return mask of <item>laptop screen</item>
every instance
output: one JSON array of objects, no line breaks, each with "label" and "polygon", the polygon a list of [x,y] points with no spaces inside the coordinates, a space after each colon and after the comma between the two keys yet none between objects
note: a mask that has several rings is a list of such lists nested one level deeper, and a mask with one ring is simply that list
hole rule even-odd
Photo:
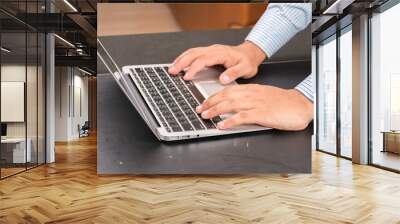
[{"label": "laptop screen", "polygon": [[7,136],[7,124],[3,123],[1,123],[1,136]]}]

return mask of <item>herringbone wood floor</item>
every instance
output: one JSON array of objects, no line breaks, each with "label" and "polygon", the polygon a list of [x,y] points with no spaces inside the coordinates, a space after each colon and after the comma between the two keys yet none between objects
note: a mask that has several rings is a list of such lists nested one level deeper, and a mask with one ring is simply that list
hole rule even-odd
[{"label": "herringbone wood floor", "polygon": [[165,176],[96,176],[96,139],[92,137],[80,141],[57,145],[57,163],[40,167],[7,179],[0,182],[0,223],[152,223],[374,223],[400,223],[400,175],[371,167],[354,165],[348,161],[318,152],[313,153],[313,175],[292,175],[287,178],[276,175],[254,176]]}]

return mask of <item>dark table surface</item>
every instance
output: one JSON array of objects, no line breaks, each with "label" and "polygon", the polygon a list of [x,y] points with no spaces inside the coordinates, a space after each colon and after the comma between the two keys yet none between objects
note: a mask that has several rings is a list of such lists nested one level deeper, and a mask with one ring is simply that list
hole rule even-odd
[{"label": "dark table surface", "polygon": [[[173,142],[159,142],[142,120],[128,100],[124,95],[110,74],[98,74],[98,174],[251,174],[274,173],[311,173],[311,144],[312,124],[304,131],[291,132],[271,130],[255,133],[250,133]],[[169,63],[182,50],[189,47],[205,45],[214,43],[231,44],[239,43],[249,30],[239,30],[235,32],[229,30],[225,31],[156,34],[108,37],[102,39],[113,58],[121,66],[131,64]],[[311,63],[302,61],[261,65],[257,76],[253,79],[239,81],[243,83],[255,83],[268,84],[288,88],[292,88],[310,73]],[[297,59],[308,56],[308,52],[300,53],[296,51],[292,59]],[[308,41],[308,35],[304,33],[298,35],[296,41]],[[290,48],[282,51],[286,59]],[[97,70],[106,72],[100,63]]]}]

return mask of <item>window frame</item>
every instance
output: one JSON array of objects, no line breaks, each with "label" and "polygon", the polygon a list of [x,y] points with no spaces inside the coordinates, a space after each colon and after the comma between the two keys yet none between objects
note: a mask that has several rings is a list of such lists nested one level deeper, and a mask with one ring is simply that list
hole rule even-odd
[{"label": "window frame", "polygon": [[[0,180],[2,180],[38,167],[42,165],[46,164],[47,158],[47,109],[47,68],[47,33],[37,29],[17,18],[7,11],[0,8],[0,10],[14,20],[22,25],[23,30],[13,31],[11,33],[20,33],[25,35],[25,84],[24,120],[25,124],[25,134],[23,138],[25,139],[25,164],[24,169],[6,176],[3,176],[2,169],[0,166]],[[36,67],[35,71],[36,77],[36,91],[32,94],[36,95],[36,122],[34,122],[36,126],[36,136],[32,137],[36,139],[37,143],[36,148],[36,162],[28,165],[27,158],[28,154],[26,153],[27,149],[28,135],[27,97],[28,67],[28,34],[33,34],[36,38],[36,50],[35,48],[36,58],[35,63]],[[43,105],[41,105],[44,113],[42,120],[44,128],[43,135],[43,142],[42,149],[43,155],[41,155],[43,162],[39,162],[39,146],[38,142],[39,136],[39,116],[39,100],[38,96],[39,90],[39,83],[38,79],[39,71],[39,56],[41,56],[44,61],[41,71],[42,75],[43,93],[44,98],[42,100]],[[39,4],[40,0],[36,0],[29,2],[36,4],[36,13],[39,13]],[[1,71],[2,65],[2,57],[0,53],[0,83],[2,78]],[[0,46],[2,39],[2,33],[8,33],[10,32],[1,30],[0,33]],[[27,5],[28,1],[22,1],[25,5],[25,17],[27,14]],[[40,40],[43,48],[41,49],[39,54],[39,42]],[[1,155],[1,143],[0,145],[0,157]],[[48,10],[46,6],[45,14]],[[39,40],[39,37],[39,36],[43,37]],[[41,52],[44,55],[40,55]],[[0,105],[0,111],[1,109],[1,103]]]},{"label": "window frame", "polygon": [[[340,106],[341,101],[340,92],[341,77],[340,56],[340,37],[346,33],[352,31],[351,27],[352,23],[351,22],[340,28],[336,29],[336,32],[330,35],[325,38],[317,41],[319,42],[316,45],[316,116],[315,120],[316,124],[316,150],[318,151],[349,160],[352,160],[352,158],[342,155],[341,150],[341,129]],[[321,44],[330,42],[331,41],[336,41],[336,102],[336,149],[335,153],[330,152],[326,150],[320,148],[319,137],[320,133],[319,126],[319,96],[318,92],[320,87],[319,86],[319,54],[318,50]]]},{"label": "window frame", "polygon": [[372,98],[373,91],[372,84],[372,63],[373,65],[372,56],[372,39],[373,41],[372,34],[372,19],[374,18],[374,14],[379,14],[383,13],[388,10],[397,5],[400,4],[400,0],[388,0],[383,4],[378,7],[368,11],[368,69],[368,113],[368,146],[367,159],[368,165],[379,168],[385,170],[397,173],[400,173],[400,170],[374,163],[373,160],[373,141],[372,118],[373,120],[372,105],[373,105]]}]

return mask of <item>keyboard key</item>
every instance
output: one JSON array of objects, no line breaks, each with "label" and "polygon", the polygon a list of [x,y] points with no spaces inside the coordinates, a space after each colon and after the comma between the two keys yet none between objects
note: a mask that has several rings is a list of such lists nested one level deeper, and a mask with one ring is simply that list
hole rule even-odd
[{"label": "keyboard key", "polygon": [[216,124],[220,122],[221,121],[223,120],[218,116],[211,119],[215,124]]},{"label": "keyboard key", "polygon": [[208,129],[215,129],[216,127],[212,121],[208,119],[202,119],[203,122],[207,128]]},{"label": "keyboard key", "polygon": [[169,107],[176,118],[178,120],[182,127],[185,131],[189,131],[193,130],[193,128],[191,124],[187,119],[184,113],[181,109],[176,103],[173,97],[163,84],[159,76],[164,74],[160,73],[158,77],[154,72],[152,68],[145,68],[146,71],[152,79],[152,81],[160,93],[162,97]]},{"label": "keyboard key", "polygon": [[[135,77],[136,78],[143,83],[147,83],[146,88],[145,88],[149,94],[149,98],[151,98],[156,106],[152,106],[155,111],[158,107],[161,112],[162,116],[158,116],[160,117],[158,118],[165,119],[160,122],[164,125],[165,128],[166,126],[168,131],[168,126],[173,130],[171,131],[177,132],[182,131],[182,129],[175,118],[174,117],[161,97],[157,92],[156,88],[154,86],[148,78],[145,73],[142,73],[143,70],[139,69],[134,70],[138,73]],[[140,72],[141,75],[139,75]],[[167,125],[164,124],[169,124]]]},{"label": "keyboard key", "polygon": [[179,131],[186,131],[210,129],[214,129],[217,127],[214,125],[220,121],[219,117],[214,118],[211,120],[207,119],[203,119],[195,112],[195,108],[199,105],[199,102],[203,102],[204,98],[191,81],[186,81],[182,79],[183,72],[174,77],[167,73],[168,67],[162,67],[154,66],[156,67],[135,68],[138,80],[140,80],[141,88],[144,89],[147,95],[146,98],[151,99],[150,106],[154,108],[155,113],[161,120],[162,125],[169,128],[166,129],[174,132]]}]

